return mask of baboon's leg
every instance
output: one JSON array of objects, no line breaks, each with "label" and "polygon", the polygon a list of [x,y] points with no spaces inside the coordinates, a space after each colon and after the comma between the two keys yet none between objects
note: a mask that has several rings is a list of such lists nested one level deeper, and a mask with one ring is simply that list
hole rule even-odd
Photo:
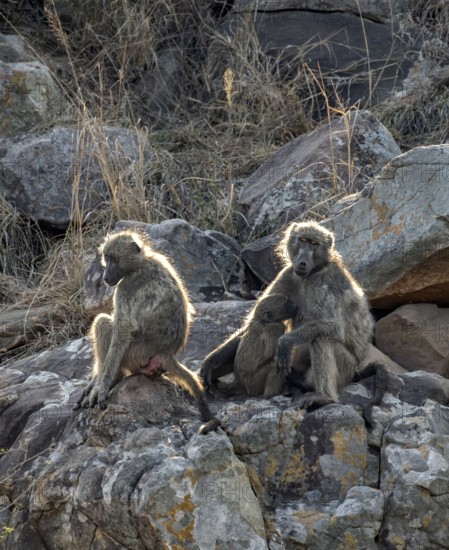
[{"label": "baboon's leg", "polygon": [[[324,397],[330,400],[330,402],[338,402],[338,372],[335,354],[335,343],[319,339],[310,343],[311,363],[311,367],[306,375],[306,382],[313,388],[315,392],[320,398]],[[307,396],[308,406],[311,407],[310,398],[311,396]]]},{"label": "baboon's leg", "polygon": [[265,387],[264,391],[263,396],[267,398],[282,394],[285,388],[285,379],[283,375],[278,372],[276,365],[274,361],[267,366],[267,374],[265,383]]},{"label": "baboon's leg", "polygon": [[202,419],[205,423],[200,429],[200,433],[206,433],[213,430],[220,425],[220,421],[213,416],[205,399],[204,389],[198,376],[183,365],[172,356],[164,355],[161,358],[166,370],[173,376],[176,381],[191,393],[195,400],[199,409]]},{"label": "baboon's leg", "polygon": [[201,368],[200,375],[203,380],[206,387],[210,387],[219,378],[233,372],[234,364],[234,360],[240,341],[240,337],[236,336],[227,340],[217,348],[207,355]]}]

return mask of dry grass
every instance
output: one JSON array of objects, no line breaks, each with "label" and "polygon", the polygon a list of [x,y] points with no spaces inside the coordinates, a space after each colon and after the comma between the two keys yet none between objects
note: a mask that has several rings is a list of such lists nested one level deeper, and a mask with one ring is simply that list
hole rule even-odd
[{"label": "dry grass", "polygon": [[[63,124],[72,124],[80,130],[78,160],[93,159],[101,166],[101,174],[108,187],[110,197],[97,212],[85,212],[76,199],[81,174],[74,173],[72,224],[63,238],[46,235],[32,222],[26,220],[6,204],[0,201],[0,230],[2,234],[0,297],[4,308],[57,302],[59,314],[39,345],[48,345],[84,332],[87,322],[83,310],[82,283],[86,260],[93,252],[99,239],[121,218],[155,223],[171,217],[180,217],[201,228],[215,229],[236,236],[239,218],[234,200],[243,179],[280,146],[314,127],[312,113],[341,114],[351,107],[334,100],[332,108],[327,93],[333,75],[316,74],[307,67],[307,49],[317,46],[311,43],[293,53],[286,72],[285,65],[262,51],[251,20],[242,17],[233,27],[232,33],[222,31],[222,22],[211,15],[207,4],[188,0],[80,0],[74,4],[69,19],[60,18],[48,1],[46,12],[19,12],[15,1],[0,5],[0,11],[9,21],[2,30],[21,33],[48,66],[64,91],[71,107]],[[379,108],[383,121],[396,131],[396,137],[403,146],[407,135],[427,133],[430,141],[440,120],[447,121],[446,88],[422,96],[411,96],[397,108],[388,103]],[[103,129],[108,123],[138,129],[142,138],[140,157],[131,170],[119,147],[107,145]],[[448,10],[444,2],[416,1],[411,15],[416,23],[421,16],[438,39],[442,56],[447,48],[447,25],[438,23]],[[335,181],[334,193],[349,192],[355,169],[348,152],[349,182]],[[325,201],[308,214],[318,217],[325,215],[329,206]],[[151,161],[145,154],[146,143],[153,149]],[[436,59],[436,44],[429,48]],[[441,140],[446,135],[440,124]],[[430,17],[436,10],[439,18]],[[96,145],[87,147],[89,140]]]}]

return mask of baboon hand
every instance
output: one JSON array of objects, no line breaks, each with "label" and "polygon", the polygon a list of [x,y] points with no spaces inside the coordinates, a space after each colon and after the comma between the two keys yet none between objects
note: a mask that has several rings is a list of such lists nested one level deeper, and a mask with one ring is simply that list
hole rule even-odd
[{"label": "baboon hand", "polygon": [[291,371],[291,363],[290,359],[291,353],[291,346],[289,341],[285,337],[281,337],[278,341],[275,357],[275,360],[277,364],[278,371],[285,376],[289,375]]}]

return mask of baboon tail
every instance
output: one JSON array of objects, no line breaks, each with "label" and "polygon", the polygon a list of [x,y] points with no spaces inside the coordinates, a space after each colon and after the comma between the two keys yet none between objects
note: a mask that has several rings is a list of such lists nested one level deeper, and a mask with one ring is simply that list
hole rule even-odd
[{"label": "baboon tail", "polygon": [[174,380],[190,393],[194,397],[201,415],[202,420],[206,423],[200,429],[200,433],[206,433],[213,430],[220,425],[219,420],[215,418],[210,410],[205,398],[204,388],[198,376],[174,358],[165,356],[162,361],[169,373],[173,376]]}]

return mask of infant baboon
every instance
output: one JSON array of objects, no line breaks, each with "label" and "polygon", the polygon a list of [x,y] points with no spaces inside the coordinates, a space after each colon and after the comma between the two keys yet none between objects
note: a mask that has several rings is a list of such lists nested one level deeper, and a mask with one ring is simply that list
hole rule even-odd
[{"label": "infant baboon", "polygon": [[176,360],[175,355],[181,350],[187,339],[192,309],[185,289],[177,273],[165,256],[154,251],[146,237],[131,231],[121,231],[107,237],[101,248],[105,284],[115,286],[112,315],[101,314],[96,317],[91,328],[90,335],[93,342],[94,358],[92,381],[79,400],[78,405],[94,407],[97,402],[100,408],[105,408],[109,391],[124,375],[140,373],[150,375],[162,368],[193,395],[198,405],[203,420],[207,422],[201,429],[203,434],[218,426],[218,420],[213,418],[204,397],[203,385],[197,376]]},{"label": "infant baboon", "polygon": [[[286,265],[264,292],[264,296],[279,294],[287,296],[297,309],[297,313],[291,318],[291,331],[279,337],[276,359],[280,373],[292,383],[312,392],[304,394],[299,401],[300,406],[307,408],[338,401],[338,392],[351,381],[372,337],[374,324],[364,292],[346,269],[334,246],[334,234],[314,222],[294,223],[288,227],[278,247],[278,254]],[[206,358],[201,373],[207,386],[211,386],[217,378],[230,372],[229,367],[236,355],[240,336],[236,334]]]},{"label": "infant baboon", "polygon": [[243,328],[239,330],[239,342],[234,361],[234,372],[235,380],[228,386],[219,385],[219,389],[229,395],[238,395],[245,394],[253,396],[262,395],[268,398],[282,393],[285,385],[285,378],[278,370],[274,359],[279,337],[283,335],[286,328],[283,321],[290,318],[295,314],[296,308],[287,297],[279,294],[271,294],[260,299],[256,304],[247,318]]}]

